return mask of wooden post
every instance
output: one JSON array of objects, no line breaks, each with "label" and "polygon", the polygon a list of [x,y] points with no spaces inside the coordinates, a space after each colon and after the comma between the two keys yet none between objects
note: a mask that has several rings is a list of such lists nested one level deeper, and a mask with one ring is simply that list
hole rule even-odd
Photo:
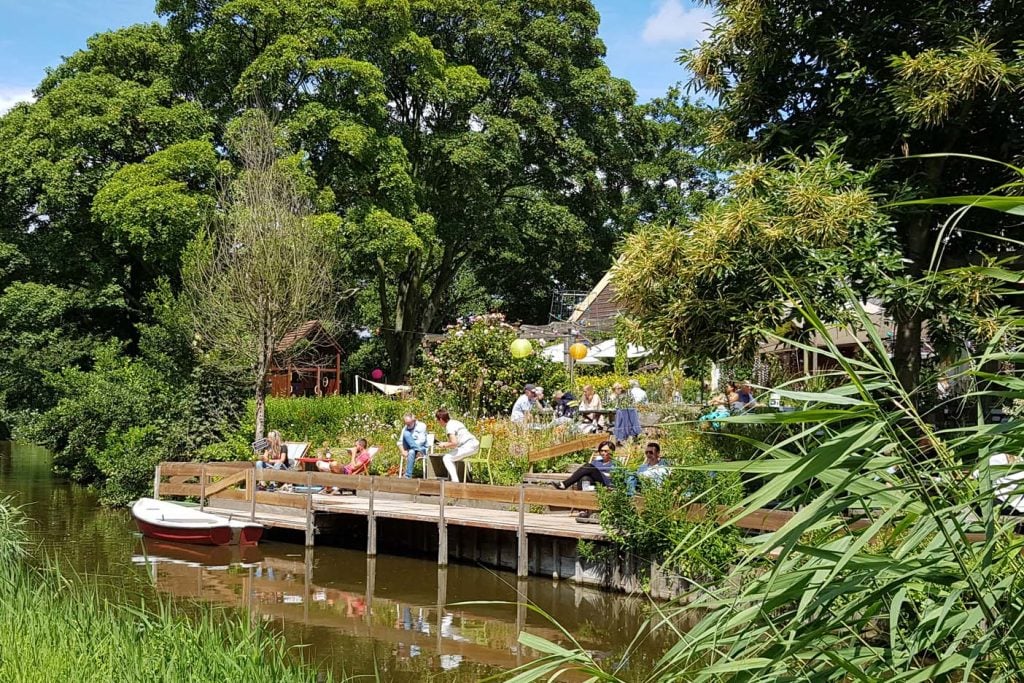
[{"label": "wooden post", "polygon": [[310,489],[312,485],[312,473],[307,473],[306,480],[307,491],[306,496],[306,525],[305,544],[308,548],[314,545],[315,530],[314,526],[313,495]]},{"label": "wooden post", "polygon": [[155,473],[153,487],[153,495],[154,499],[159,500],[160,496],[159,492],[160,488],[161,472],[161,468],[158,463],[155,469]]},{"label": "wooden post", "polygon": [[340,395],[341,391],[340,382],[341,384],[340,359],[340,351],[336,351],[336,363],[335,367],[336,373],[336,378],[335,395]]},{"label": "wooden post", "polygon": [[250,480],[250,521],[255,521],[256,515],[257,491],[257,484],[258,486],[257,478],[258,470],[255,463],[251,471]]},{"label": "wooden post", "polygon": [[552,547],[553,569],[552,577],[555,581],[560,579],[561,558],[560,550],[561,546],[560,539],[556,537],[552,537]]},{"label": "wooden post", "polygon": [[206,484],[207,480],[206,471],[206,464],[201,464],[200,487],[200,511],[205,510],[206,494]]},{"label": "wooden post", "polygon": [[441,479],[440,484],[439,509],[438,534],[438,566],[448,566],[448,537],[445,519],[445,480]]},{"label": "wooden post", "polygon": [[367,531],[367,557],[375,557],[377,553],[377,522],[375,518],[374,506],[375,492],[374,494],[375,482],[375,477],[370,476],[367,524],[368,524]]},{"label": "wooden post", "polygon": [[517,563],[517,577],[528,577],[529,569],[528,542],[525,523],[525,513],[526,509],[525,500],[525,486],[520,484],[519,494],[518,515],[518,527],[517,538],[518,542]]}]

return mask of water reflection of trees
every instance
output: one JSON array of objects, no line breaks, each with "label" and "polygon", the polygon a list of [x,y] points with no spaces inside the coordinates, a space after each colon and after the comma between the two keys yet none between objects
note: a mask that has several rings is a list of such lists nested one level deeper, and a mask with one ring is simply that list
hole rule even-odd
[{"label": "water reflection of trees", "polygon": [[[343,662],[350,674],[355,661],[368,667],[362,674],[381,664],[381,647],[398,674],[457,669],[446,677],[473,679],[498,669],[506,670],[528,661],[532,655],[518,644],[518,633],[523,628],[553,641],[563,639],[560,631],[523,607],[509,604],[457,604],[481,598],[480,592],[510,602],[523,595],[567,623],[585,646],[612,658],[627,644],[646,615],[646,602],[566,584],[534,580],[520,582],[467,566],[436,570],[436,582],[423,575],[429,565],[394,558],[366,561],[361,554],[320,548],[300,559],[265,553],[260,558],[225,555],[239,550],[211,549],[204,560],[199,549],[179,550],[184,547],[146,541],[154,585],[164,594],[249,610],[253,617],[274,625],[291,641],[311,646],[303,656],[316,662]],[[405,562],[417,565],[414,571],[395,570]],[[652,642],[651,658],[661,652]]]}]

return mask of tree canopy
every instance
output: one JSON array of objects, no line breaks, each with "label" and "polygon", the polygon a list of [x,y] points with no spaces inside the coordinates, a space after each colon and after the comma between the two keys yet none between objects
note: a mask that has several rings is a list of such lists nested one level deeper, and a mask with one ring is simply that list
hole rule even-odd
[{"label": "tree canopy", "polygon": [[[1017,2],[1009,0],[981,3],[962,1],[923,3],[717,0],[710,3],[717,15],[707,40],[682,54],[681,62],[693,72],[693,86],[718,98],[714,133],[740,155],[774,159],[793,151],[808,154],[817,141],[839,142],[838,151],[861,171],[883,164],[874,180],[878,189],[894,197],[983,194],[1007,179],[1004,169],[963,158],[924,155],[958,152],[1008,160],[1024,153],[1024,132],[1019,119],[1019,95],[1024,76],[1018,43],[1024,24]],[[904,279],[895,280],[885,299],[898,321],[894,352],[904,379],[911,387],[920,367],[922,327],[927,310],[936,308],[926,299],[936,288],[918,281],[931,268],[978,263],[984,252],[1006,254],[1007,244],[986,238],[1003,232],[1009,223],[974,215],[957,231],[940,236],[943,215],[917,207],[895,212],[897,232],[907,267]]]}]

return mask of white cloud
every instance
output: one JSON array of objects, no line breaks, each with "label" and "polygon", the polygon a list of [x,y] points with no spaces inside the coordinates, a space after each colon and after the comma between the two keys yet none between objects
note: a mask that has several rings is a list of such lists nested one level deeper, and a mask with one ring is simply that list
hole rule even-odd
[{"label": "white cloud", "polygon": [[703,6],[684,7],[682,0],[661,0],[657,10],[646,21],[642,36],[644,42],[648,44],[672,43],[680,47],[690,46],[703,39],[714,19],[714,14],[711,9]]},{"label": "white cloud", "polygon": [[27,88],[10,87],[0,86],[0,115],[4,114],[16,104],[20,102],[29,102],[35,100],[31,89]]}]

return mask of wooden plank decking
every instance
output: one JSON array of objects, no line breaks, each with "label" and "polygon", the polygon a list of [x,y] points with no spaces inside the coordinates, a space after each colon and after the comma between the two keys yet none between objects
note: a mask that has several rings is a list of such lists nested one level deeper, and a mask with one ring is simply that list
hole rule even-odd
[{"label": "wooden plank decking", "polygon": [[[593,540],[607,540],[607,536],[599,524],[580,524],[570,512],[540,513],[524,512],[526,534],[562,538]],[[519,512],[514,510],[500,510],[449,504],[445,506],[444,523],[450,526],[462,526],[513,532],[519,532]],[[436,524],[440,521],[439,504],[376,498],[373,504],[373,517]],[[348,495],[341,496],[314,494],[311,499],[314,512],[367,517],[371,514],[369,497]],[[302,530],[306,527],[305,515],[297,508],[292,515],[281,511],[270,512],[264,505],[258,505],[255,520],[267,526]],[[237,516],[245,512],[238,507],[220,506],[215,496],[204,509],[211,513]]]}]

